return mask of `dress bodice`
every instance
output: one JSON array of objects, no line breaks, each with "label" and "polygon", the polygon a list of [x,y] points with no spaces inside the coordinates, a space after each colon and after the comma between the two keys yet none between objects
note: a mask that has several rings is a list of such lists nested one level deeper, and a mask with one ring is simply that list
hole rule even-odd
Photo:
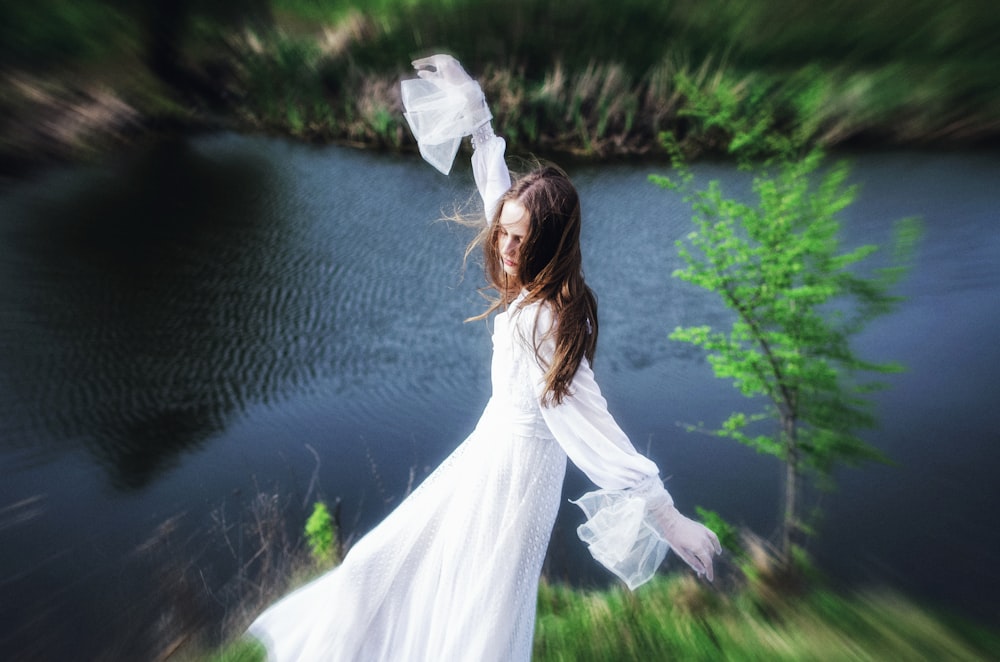
[{"label": "dress bodice", "polygon": [[602,489],[585,495],[577,501],[590,519],[578,531],[597,559],[633,588],[653,575],[666,553],[668,545],[657,532],[656,515],[673,505],[659,478],[656,465],[637,452],[610,414],[587,359],[582,357],[568,393],[559,404],[541,405],[544,389],[544,364],[552,358],[555,348],[553,311],[547,302],[523,303],[523,294],[495,318],[493,336],[492,382],[493,392],[488,409],[497,414],[512,435],[540,440],[554,439],[570,459]]},{"label": "dress bodice", "polygon": [[[514,434],[542,438],[553,438],[542,415],[539,397],[539,385],[536,379],[537,369],[537,359],[519,322],[522,315],[527,314],[529,310],[518,310],[513,307],[497,315],[494,321],[493,340],[493,353],[491,370],[492,390],[491,405],[503,409],[505,418],[510,421]],[[531,362],[536,362],[536,366],[532,366]]]}]

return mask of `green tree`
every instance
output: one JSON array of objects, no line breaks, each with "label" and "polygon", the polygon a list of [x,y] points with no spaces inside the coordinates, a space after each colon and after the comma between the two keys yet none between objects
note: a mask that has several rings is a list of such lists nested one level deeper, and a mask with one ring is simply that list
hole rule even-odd
[{"label": "green tree", "polygon": [[[783,461],[786,467],[780,560],[791,572],[795,553],[811,529],[803,514],[803,480],[809,476],[818,487],[831,487],[833,467],[887,459],[878,450],[861,439],[859,432],[877,424],[868,395],[885,385],[863,379],[865,373],[890,373],[902,370],[898,364],[867,361],[852,351],[850,340],[874,318],[890,312],[899,299],[890,290],[903,274],[919,236],[919,223],[913,218],[897,222],[892,264],[863,273],[859,265],[878,249],[873,244],[845,250],[841,244],[839,214],[854,201],[855,187],[846,185],[848,167],[841,162],[821,174],[822,153],[815,149],[802,158],[780,159],[773,174],[763,167],[753,179],[754,205],[725,197],[718,180],[699,191],[692,186],[692,174],[675,158],[679,178],[652,176],[653,182],[681,191],[694,211],[694,230],[677,244],[685,266],[672,275],[716,294],[735,315],[729,330],[715,330],[705,325],[676,328],[669,337],[704,348],[717,378],[731,379],[738,390],[761,407],[752,413],[735,412],[712,434],[730,438]],[[775,434],[761,433],[764,421],[778,422]]]}]

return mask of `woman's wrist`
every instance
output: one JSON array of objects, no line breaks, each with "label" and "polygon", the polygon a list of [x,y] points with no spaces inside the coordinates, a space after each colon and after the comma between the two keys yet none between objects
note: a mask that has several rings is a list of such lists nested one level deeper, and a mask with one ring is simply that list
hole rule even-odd
[{"label": "woman's wrist", "polygon": [[487,121],[474,130],[471,137],[472,146],[474,150],[485,144],[496,137],[491,122]]}]

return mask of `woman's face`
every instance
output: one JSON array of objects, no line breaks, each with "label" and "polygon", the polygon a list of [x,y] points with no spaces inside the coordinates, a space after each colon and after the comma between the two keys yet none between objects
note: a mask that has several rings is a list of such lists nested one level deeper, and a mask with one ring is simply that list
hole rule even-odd
[{"label": "woman's face", "polygon": [[498,244],[497,248],[503,264],[504,271],[510,276],[517,276],[521,247],[530,229],[530,215],[521,203],[516,200],[508,200],[503,205],[499,219],[499,225],[497,237]]}]

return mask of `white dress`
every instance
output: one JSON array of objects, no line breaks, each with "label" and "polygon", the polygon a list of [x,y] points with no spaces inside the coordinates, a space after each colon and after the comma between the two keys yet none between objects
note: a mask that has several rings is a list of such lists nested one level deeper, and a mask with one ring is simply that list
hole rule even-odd
[{"label": "white dress", "polygon": [[[522,304],[519,298],[493,320],[492,395],[474,431],[411,495],[351,549],[341,565],[269,607],[251,626],[248,632],[266,644],[271,661],[515,661],[531,659],[538,579],[559,505],[567,456],[602,489],[579,500],[590,520],[579,529],[595,556],[632,586],[647,580],[662,560],[668,546],[649,525],[652,510],[671,504],[654,463],[639,454],[610,415],[586,358],[581,362],[569,394],[559,406],[541,407],[542,372],[530,343],[536,325],[541,338],[554,324],[547,303]],[[509,186],[502,138],[495,138],[477,148],[474,158],[477,183],[488,210]],[[551,355],[552,341],[542,345],[541,355]]]}]

